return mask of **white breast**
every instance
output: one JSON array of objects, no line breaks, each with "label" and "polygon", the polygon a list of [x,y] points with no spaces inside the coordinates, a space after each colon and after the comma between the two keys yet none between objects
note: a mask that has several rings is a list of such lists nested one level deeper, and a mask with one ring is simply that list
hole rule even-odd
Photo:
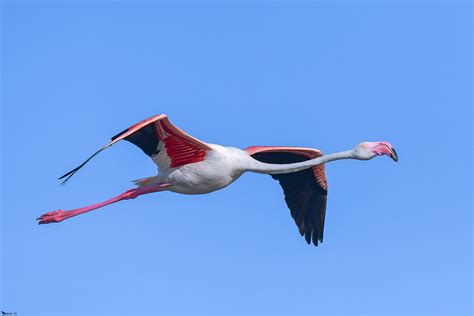
[{"label": "white breast", "polygon": [[242,166],[249,157],[247,153],[241,149],[229,147],[225,147],[218,145],[208,144],[213,149],[208,151],[204,160],[200,162],[188,164],[177,168],[171,168],[164,170],[160,170],[159,180],[165,182],[171,182],[172,186],[168,189],[171,191],[186,194],[203,194],[215,191],[225,187],[240,177],[245,170]]}]

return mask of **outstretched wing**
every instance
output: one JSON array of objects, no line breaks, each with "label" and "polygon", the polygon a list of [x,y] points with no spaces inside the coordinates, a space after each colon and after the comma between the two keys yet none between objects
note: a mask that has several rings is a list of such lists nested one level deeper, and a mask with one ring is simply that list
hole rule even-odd
[{"label": "outstretched wing", "polygon": [[[324,165],[320,165],[301,171],[292,173],[271,175],[274,179],[278,180],[283,189],[285,196],[285,200],[300,233],[309,245],[312,241],[315,246],[318,246],[318,241],[323,242],[323,236],[327,196],[327,184],[324,172]],[[316,158],[322,156],[322,152],[316,149],[292,147],[268,147],[254,146],[246,149],[253,158],[264,163],[283,164],[294,163]]]},{"label": "outstretched wing", "polygon": [[202,161],[210,147],[205,143],[187,134],[176,127],[169,121],[166,115],[161,114],[149,118],[134,125],[114,136],[109,143],[97,151],[82,164],[59,178],[64,180],[62,184],[66,183],[72,175],[73,175],[97,154],[121,140],[129,141],[141,149],[144,153],[152,158],[159,168],[170,167],[178,167],[187,164]]}]

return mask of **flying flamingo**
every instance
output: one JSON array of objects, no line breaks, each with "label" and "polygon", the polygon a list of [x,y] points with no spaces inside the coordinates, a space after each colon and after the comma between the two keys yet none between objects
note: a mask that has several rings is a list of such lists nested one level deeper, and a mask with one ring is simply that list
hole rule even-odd
[{"label": "flying flamingo", "polygon": [[285,200],[299,231],[309,245],[311,242],[317,247],[318,241],[322,242],[326,208],[327,192],[327,184],[324,171],[324,163],[342,159],[368,160],[380,155],[386,155],[398,162],[397,152],[389,142],[362,142],[350,150],[324,155],[317,149],[297,147],[254,146],[244,149],[205,143],[187,134],[171,124],[166,115],[162,114],[148,118],[134,125],[113,137],[109,143],[97,151],[82,164],[60,177],[64,183],[97,154],[121,140],[129,141],[140,148],[158,167],[158,175],[133,181],[138,186],[103,202],[69,211],[59,210],[46,213],[37,218],[40,224],[59,222],[64,220],[122,200],[133,199],[143,194],[165,191],[170,191],[185,194],[205,194],[224,188],[236,180],[246,171],[272,175],[274,179],[278,180],[284,191]]}]

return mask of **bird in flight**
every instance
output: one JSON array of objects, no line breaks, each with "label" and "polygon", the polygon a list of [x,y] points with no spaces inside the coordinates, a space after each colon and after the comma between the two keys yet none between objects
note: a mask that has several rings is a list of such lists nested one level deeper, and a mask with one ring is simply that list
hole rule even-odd
[{"label": "bird in flight", "polygon": [[325,155],[317,149],[298,147],[254,146],[243,149],[206,143],[187,134],[173,125],[164,113],[142,121],[114,136],[109,143],[96,152],[83,163],[59,178],[64,184],[80,169],[95,156],[105,149],[122,140],[130,142],[140,148],[158,166],[158,175],[135,180],[136,187],[103,202],[68,211],[60,210],[46,213],[37,218],[39,224],[55,223],[102,207],[123,200],[133,199],[141,195],[157,192],[168,191],[184,194],[205,194],[224,188],[236,180],[245,172],[252,172],[270,175],[279,182],[284,192],[285,200],[299,231],[308,244],[312,243],[316,246],[323,241],[323,232],[325,219],[327,196],[327,185],[324,169],[324,163],[342,159],[369,160],[376,156],[386,155],[398,162],[397,152],[389,142],[362,142],[350,150]]}]

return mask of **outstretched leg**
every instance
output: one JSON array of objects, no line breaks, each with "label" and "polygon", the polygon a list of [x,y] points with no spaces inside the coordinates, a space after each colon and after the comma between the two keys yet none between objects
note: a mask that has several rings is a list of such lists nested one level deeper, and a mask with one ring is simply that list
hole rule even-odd
[{"label": "outstretched leg", "polygon": [[46,213],[37,218],[39,224],[45,224],[57,222],[60,222],[66,219],[91,211],[102,207],[122,200],[133,199],[141,195],[165,190],[168,187],[172,185],[169,183],[165,183],[163,184],[157,184],[139,187],[137,188],[131,189],[117,196],[103,202],[80,208],[73,210],[68,211],[60,210]]}]

